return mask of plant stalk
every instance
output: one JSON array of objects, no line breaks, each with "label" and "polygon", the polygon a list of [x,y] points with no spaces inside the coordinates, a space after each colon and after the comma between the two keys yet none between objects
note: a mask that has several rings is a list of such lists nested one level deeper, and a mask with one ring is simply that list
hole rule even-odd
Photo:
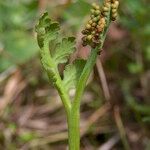
[{"label": "plant stalk", "polygon": [[69,132],[68,130],[69,142],[69,150],[80,150],[80,132],[79,128],[80,116],[80,104],[81,98],[85,88],[86,84],[86,83],[93,68],[96,62],[97,56],[98,55],[97,53],[102,49],[106,35],[110,22],[110,20],[108,20],[107,28],[105,30],[102,36],[101,46],[100,44],[100,46],[96,48],[91,50],[91,53],[86,64],[80,77],[78,83],[76,90],[76,92],[74,100],[72,103],[71,111],[68,116],[68,126]]},{"label": "plant stalk", "polygon": [[80,117],[79,112],[78,110],[74,111],[73,112],[73,108],[68,115],[67,117],[68,125],[68,132],[69,146],[69,150],[80,150]]},{"label": "plant stalk", "polygon": [[95,63],[97,56],[97,49],[94,49],[94,53],[92,50],[92,52],[88,60],[89,60],[85,67],[82,75],[81,76],[80,81],[81,81],[77,89],[77,93],[76,98],[72,104],[72,106],[71,110],[68,115],[68,130],[69,146],[69,150],[80,150],[80,127],[79,129],[80,116],[79,111],[80,113],[80,102],[84,88],[85,88],[86,82],[93,67]]},{"label": "plant stalk", "polygon": [[111,21],[109,15],[110,15],[110,11],[108,14],[108,18],[106,27],[103,33],[103,34],[99,35],[101,36],[101,44],[97,47],[96,48],[91,50],[91,54],[90,54],[86,64],[79,79],[76,89],[76,92],[75,97],[71,105],[71,108],[68,114],[67,113],[68,129],[69,147],[69,150],[80,150],[80,106],[81,98],[83,94],[86,84],[86,83],[93,68],[96,62],[97,57],[98,53],[102,48],[104,43],[107,31],[109,27]]}]

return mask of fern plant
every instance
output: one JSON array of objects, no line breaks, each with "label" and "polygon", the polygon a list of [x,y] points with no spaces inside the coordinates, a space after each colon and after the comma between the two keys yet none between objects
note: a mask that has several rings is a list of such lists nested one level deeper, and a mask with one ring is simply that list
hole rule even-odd
[{"label": "fern plant", "polygon": [[[104,0],[102,7],[94,3],[92,5],[91,14],[90,19],[86,25],[84,30],[82,31],[83,35],[82,42],[83,40],[83,46],[90,45],[91,47],[91,52],[87,60],[77,59],[72,63],[66,65],[63,74],[63,78],[59,75],[58,65],[62,63],[67,63],[70,54],[72,54],[75,50],[75,37],[69,37],[61,38],[60,33],[60,28],[58,23],[52,21],[49,17],[47,12],[43,14],[39,21],[39,22],[36,26],[37,38],[40,49],[41,60],[43,67],[47,73],[49,78],[50,82],[52,82],[55,87],[56,88],[64,106],[67,118],[68,130],[69,150],[80,150],[80,133],[79,129],[80,115],[80,102],[89,76],[95,64],[98,53],[102,50],[103,45],[110,22],[115,20],[117,16],[118,0]],[[76,90],[75,95],[72,101],[69,95],[69,90],[73,88]]]}]

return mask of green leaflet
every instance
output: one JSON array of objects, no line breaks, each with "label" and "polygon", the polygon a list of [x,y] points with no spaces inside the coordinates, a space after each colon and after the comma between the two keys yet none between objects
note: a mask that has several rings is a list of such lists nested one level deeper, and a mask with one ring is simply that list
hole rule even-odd
[{"label": "green leaflet", "polygon": [[37,38],[39,47],[42,48],[44,47],[44,43],[49,42],[57,38],[59,30],[60,30],[59,24],[56,22],[52,22],[48,15],[47,11],[46,13],[43,14],[39,20],[39,22],[36,26]]},{"label": "green leaflet", "polygon": [[38,44],[40,48],[41,61],[44,68],[48,74],[49,77],[52,82],[53,80],[54,85],[58,87],[60,87],[56,84],[62,84],[62,86],[66,88],[67,92],[70,88],[73,88],[77,83],[77,81],[82,71],[85,64],[85,61],[83,60],[79,60],[75,61],[75,63],[67,65],[65,70],[64,73],[64,77],[62,81],[63,82],[60,82],[60,78],[58,70],[58,64],[62,63],[66,63],[69,55],[73,53],[75,50],[75,39],[74,37],[62,38],[62,40],[60,40],[59,30],[60,30],[59,24],[55,22],[52,22],[48,15],[48,13],[47,12],[42,15],[42,16],[39,20],[39,22],[37,26],[36,24],[36,28]]},{"label": "green leaflet", "polygon": [[67,61],[67,57],[75,51],[75,39],[74,37],[70,37],[68,38],[64,38],[61,43],[59,43],[56,47],[56,49],[54,53],[53,58],[57,64],[62,63],[68,62]]},{"label": "green leaflet", "polygon": [[67,65],[65,68],[64,73],[63,84],[67,91],[71,88],[77,87],[76,86],[78,81],[83,69],[85,65],[86,61],[81,59],[77,59],[79,60],[74,60],[76,61],[72,64]]},{"label": "green leaflet", "polygon": [[60,28],[58,23],[56,22],[52,22],[50,18],[49,19],[48,14],[47,12],[43,14],[43,16],[39,19],[39,23],[36,27],[37,36],[38,44],[41,49],[40,54],[41,52],[41,60],[45,70],[49,70],[51,68],[55,67],[60,63],[64,63],[67,61],[67,57],[72,53],[74,52],[75,48],[75,37],[63,38],[61,42],[59,42],[60,37],[59,32]]},{"label": "green leaflet", "polygon": [[50,18],[49,20],[48,14],[47,12],[43,14],[43,16],[39,19],[39,23],[40,24],[36,25],[37,38],[38,44],[41,50],[40,52],[41,56],[41,61],[43,66],[45,70],[49,72],[53,72],[54,75],[53,67],[54,69],[55,67],[55,63],[52,58],[50,52],[49,45],[51,41],[52,43],[52,41],[57,39],[59,30],[60,30],[59,24],[55,22],[52,22]]}]

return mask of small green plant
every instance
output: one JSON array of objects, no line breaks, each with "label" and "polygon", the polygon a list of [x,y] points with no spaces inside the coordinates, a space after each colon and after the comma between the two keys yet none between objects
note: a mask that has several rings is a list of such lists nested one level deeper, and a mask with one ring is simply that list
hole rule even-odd
[{"label": "small green plant", "polygon": [[[43,66],[48,75],[49,79],[53,84],[57,90],[59,94],[65,109],[67,118],[68,128],[69,150],[80,150],[80,132],[79,128],[80,112],[80,104],[81,98],[85,88],[87,80],[95,64],[98,53],[102,50],[103,45],[110,22],[115,20],[117,16],[117,9],[119,4],[118,0],[105,0],[101,7],[93,2],[91,12],[91,18],[86,25],[84,30],[82,32],[84,35],[82,39],[83,43],[83,46],[89,45],[92,47],[91,52],[87,60],[77,59],[71,64],[67,64],[63,73],[63,78],[59,75],[58,65],[62,63],[67,63],[69,55],[75,51],[75,37],[69,37],[61,38],[60,33],[59,34],[60,28],[58,22],[53,22],[49,17],[47,12],[42,15],[36,28],[38,44],[40,48],[41,60]],[[69,95],[69,90],[73,88],[76,90],[75,95],[72,101]]]}]

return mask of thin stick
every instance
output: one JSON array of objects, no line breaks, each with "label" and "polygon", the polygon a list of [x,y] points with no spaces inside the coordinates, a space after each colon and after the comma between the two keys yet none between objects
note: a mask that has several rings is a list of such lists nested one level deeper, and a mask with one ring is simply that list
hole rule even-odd
[{"label": "thin stick", "polygon": [[96,64],[99,76],[101,81],[102,87],[104,94],[106,100],[109,101],[110,99],[110,94],[107,82],[103,67],[101,62],[100,58],[98,59],[97,60]]},{"label": "thin stick", "polygon": [[108,104],[106,104],[104,105],[94,112],[89,118],[84,128],[83,129],[82,131],[81,129],[81,136],[83,136],[91,126],[93,124],[101,117],[109,111],[110,107],[110,105]]},{"label": "thin stick", "polygon": [[118,135],[114,135],[114,136],[110,138],[107,142],[102,145],[101,146],[98,150],[111,150],[118,141],[119,141],[120,137]]},{"label": "thin stick", "polygon": [[119,113],[119,108],[117,105],[114,109],[114,115],[117,127],[118,127],[119,132],[123,145],[125,150],[130,150],[130,147],[127,139],[126,134],[123,123],[121,119],[120,112]]}]

